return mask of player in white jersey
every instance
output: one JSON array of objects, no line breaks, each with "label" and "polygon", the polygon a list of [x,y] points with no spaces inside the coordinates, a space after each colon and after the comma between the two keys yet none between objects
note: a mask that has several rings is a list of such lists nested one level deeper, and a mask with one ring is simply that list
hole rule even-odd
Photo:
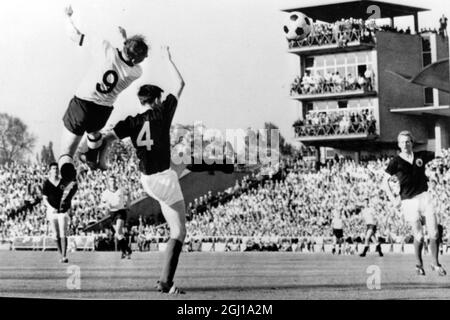
[{"label": "player in white jersey", "polygon": [[370,202],[369,198],[365,198],[365,206],[361,212],[361,214],[366,224],[367,228],[365,238],[365,244],[363,252],[360,255],[360,257],[365,257],[367,252],[369,249],[369,244],[371,239],[374,238],[374,242],[376,243],[376,250],[381,258],[383,255],[381,248],[381,244],[376,236],[377,228],[377,223],[375,217],[376,213],[374,207],[370,206]]},{"label": "player in white jersey", "polygon": [[333,217],[331,225],[332,225],[334,240],[333,244],[332,253],[335,254],[336,252],[336,245],[338,245],[338,250],[339,248],[338,254],[342,254],[342,250],[341,247],[344,239],[343,238],[343,222],[342,217],[340,212],[336,211],[333,213]]},{"label": "player in white jersey", "polygon": [[[98,154],[103,145],[103,140],[100,131],[106,123],[113,109],[113,105],[120,93],[143,74],[139,64],[147,57],[148,47],[143,37],[138,35],[128,38],[124,29],[118,28],[124,40],[124,45],[122,50],[115,48],[107,41],[98,42],[92,41],[93,65],[78,88],[65,113],[63,120],[65,126],[61,138],[61,155],[59,159],[59,165],[63,182],[65,188],[60,207],[63,211],[70,207],[71,200],[77,189],[76,172],[73,162],[73,157],[83,135],[87,133],[89,151],[81,158],[93,169],[97,168],[99,164]],[[73,9],[69,6],[66,10],[68,27],[71,34],[71,39],[77,42],[80,46],[84,46],[86,42],[85,35],[75,25],[72,20]]]},{"label": "player in white jersey", "polygon": [[108,177],[108,188],[103,192],[101,200],[106,206],[111,216],[115,231],[115,236],[118,242],[118,247],[122,254],[122,260],[126,257],[130,259],[132,251],[128,244],[126,237],[124,233],[125,224],[127,213],[126,209],[128,200],[125,194],[122,189],[118,186],[117,181],[115,177]]}]

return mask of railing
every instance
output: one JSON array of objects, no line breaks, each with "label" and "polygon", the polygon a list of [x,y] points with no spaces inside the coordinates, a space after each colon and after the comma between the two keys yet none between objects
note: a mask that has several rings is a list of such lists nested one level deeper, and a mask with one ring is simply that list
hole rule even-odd
[{"label": "railing", "polygon": [[375,119],[370,121],[357,123],[353,123],[348,126],[344,126],[338,123],[336,124],[307,125],[298,125],[294,126],[295,130],[296,137],[311,137],[334,136],[361,135],[361,134],[368,135],[375,135],[376,131],[376,123]]},{"label": "railing", "polygon": [[293,49],[303,47],[317,46],[330,45],[336,44],[344,48],[349,43],[353,42],[370,43],[374,43],[375,39],[373,32],[366,29],[358,29],[356,30],[352,30],[335,32],[332,30],[320,31],[317,33],[313,30],[305,39],[299,40],[293,40],[289,41],[289,49]]},{"label": "railing", "polygon": [[332,82],[328,81],[319,81],[312,83],[304,83],[300,82],[292,84],[290,95],[292,96],[299,95],[333,94],[340,94],[351,93],[357,91],[363,90],[363,92],[373,92],[375,87],[374,77],[370,78],[364,78],[365,82],[364,83],[354,82],[350,82],[344,78],[341,83]]},{"label": "railing", "polygon": [[[31,236],[13,237],[11,250],[30,250],[43,251],[47,250],[56,249],[57,245],[55,239],[51,237],[43,235],[44,236]],[[68,249],[73,251],[78,250],[94,250],[95,236],[68,236]]]}]

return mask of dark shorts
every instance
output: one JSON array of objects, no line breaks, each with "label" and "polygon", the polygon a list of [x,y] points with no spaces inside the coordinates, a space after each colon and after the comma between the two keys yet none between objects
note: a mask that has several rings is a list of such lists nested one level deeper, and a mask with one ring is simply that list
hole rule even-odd
[{"label": "dark shorts", "polygon": [[108,107],[97,104],[93,102],[80,99],[75,96],[70,102],[68,107],[64,115],[63,120],[65,126],[69,131],[78,136],[82,136],[85,132],[90,133],[100,131],[106,124],[114,107]]},{"label": "dark shorts", "polygon": [[112,220],[112,224],[115,225],[118,218],[119,219],[126,221],[127,217],[127,213],[126,209],[122,209],[122,210],[115,211],[111,211],[110,213]]},{"label": "dark shorts", "polygon": [[366,227],[366,231],[371,230],[374,232],[372,233],[376,233],[377,229],[377,226],[372,224],[367,224]]},{"label": "dark shorts", "polygon": [[333,229],[333,234],[336,238],[340,239],[343,238],[343,229]]}]

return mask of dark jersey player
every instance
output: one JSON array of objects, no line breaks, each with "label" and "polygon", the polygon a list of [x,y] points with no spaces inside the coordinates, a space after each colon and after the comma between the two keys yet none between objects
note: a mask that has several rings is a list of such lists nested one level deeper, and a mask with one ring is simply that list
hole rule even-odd
[{"label": "dark jersey player", "polygon": [[177,84],[172,90],[173,94],[168,94],[165,100],[161,100],[163,89],[153,85],[142,85],[138,92],[138,97],[142,106],[144,107],[144,111],[134,117],[130,116],[116,124],[112,131],[104,135],[108,145],[116,138],[123,139],[129,137],[134,145],[139,162],[139,169],[141,173],[141,183],[146,193],[160,203],[161,209],[170,229],[170,237],[166,249],[166,256],[162,273],[158,285],[158,290],[164,293],[176,294],[182,292],[174,285],[173,280],[186,234],[185,219],[186,214],[184,199],[179,182],[177,173],[171,167],[170,132],[171,123],[181,94],[185,85],[182,77],[172,60],[170,52],[167,47],[167,55],[170,66],[177,78]]},{"label": "dark jersey player", "polygon": [[58,251],[61,257],[60,262],[64,263],[68,263],[68,258],[66,257],[67,249],[67,237],[68,233],[69,217],[67,213],[60,210],[60,202],[64,190],[64,186],[61,182],[58,172],[58,163],[51,163],[49,166],[49,178],[44,182],[42,192],[43,196],[43,200],[47,207],[47,218],[51,227],[57,246]]},{"label": "dark jersey player", "polygon": [[390,176],[396,175],[400,185],[401,211],[406,221],[411,225],[413,232],[415,253],[417,261],[416,272],[420,275],[425,275],[422,258],[422,253],[424,237],[423,230],[423,225],[424,217],[430,240],[430,245],[432,260],[431,269],[442,276],[446,275],[446,271],[439,263],[438,255],[439,241],[440,238],[437,218],[431,197],[428,191],[428,180],[425,174],[425,168],[426,164],[435,158],[435,153],[426,151],[413,152],[413,135],[408,131],[401,131],[398,136],[398,145],[401,152],[390,161],[386,169],[387,174],[384,180],[384,188],[392,201],[396,201],[389,183]]}]

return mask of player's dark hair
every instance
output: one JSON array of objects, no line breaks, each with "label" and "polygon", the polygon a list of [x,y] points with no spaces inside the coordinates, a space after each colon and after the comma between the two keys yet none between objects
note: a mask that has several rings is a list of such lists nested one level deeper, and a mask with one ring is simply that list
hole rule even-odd
[{"label": "player's dark hair", "polygon": [[142,104],[147,104],[151,105],[156,99],[161,98],[162,93],[163,91],[160,87],[152,85],[147,84],[140,87],[138,92],[138,96],[144,98],[142,102]]},{"label": "player's dark hair", "polygon": [[147,55],[149,49],[144,36],[140,35],[135,35],[131,37],[126,39],[124,43],[124,51],[125,53],[128,57],[145,56]]},{"label": "player's dark hair", "polygon": [[51,162],[48,167],[50,169],[54,166],[56,166],[58,169],[58,163],[56,162]]}]

